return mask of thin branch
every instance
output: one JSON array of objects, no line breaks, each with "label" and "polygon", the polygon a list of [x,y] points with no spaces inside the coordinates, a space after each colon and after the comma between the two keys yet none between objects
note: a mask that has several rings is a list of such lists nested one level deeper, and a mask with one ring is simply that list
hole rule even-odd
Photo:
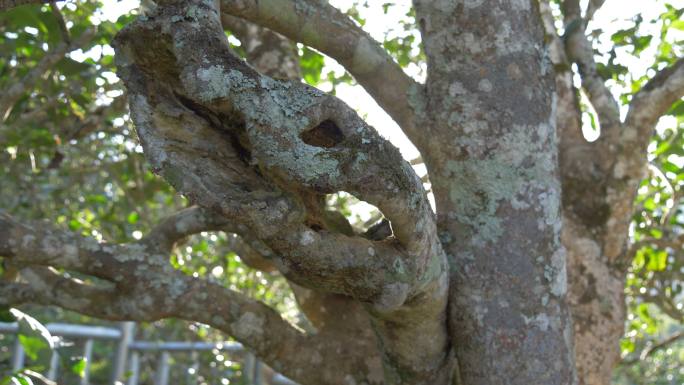
[{"label": "thin branch", "polygon": [[56,0],[50,0],[50,8],[52,13],[56,20],[59,27],[62,38],[65,43],[69,44],[71,43],[71,39],[64,17],[57,5]]},{"label": "thin branch", "polygon": [[629,366],[637,363],[644,360],[658,351],[666,348],[684,338],[684,332],[680,331],[673,334],[662,340],[658,342],[653,343],[644,348],[641,353],[637,356],[630,359],[622,359],[621,365]]},{"label": "thin branch", "polygon": [[0,142],[6,141],[8,136],[19,131],[27,124],[40,122],[48,117],[48,112],[60,103],[59,94],[51,97],[47,100],[41,103],[35,108],[20,115],[10,123],[4,124],[0,123]]},{"label": "thin branch", "polygon": [[195,206],[182,210],[164,219],[156,226],[151,231],[141,242],[152,246],[159,250],[171,251],[174,244],[185,237],[205,231],[213,231],[222,230],[226,228],[227,219],[216,215],[200,207]]},{"label": "thin branch", "polygon": [[591,42],[585,34],[586,21],[582,19],[579,0],[566,0],[563,7],[566,31],[564,37],[566,53],[571,61],[577,64],[583,87],[586,92],[591,103],[598,115],[603,136],[609,143],[616,143],[621,125],[619,110],[617,102],[606,85],[604,79],[599,75]]},{"label": "thin branch", "polygon": [[636,255],[637,252],[642,248],[648,246],[653,246],[659,249],[663,249],[670,248],[674,250],[681,250],[684,246],[684,234],[680,234],[672,237],[652,238],[643,239],[632,244],[629,249],[625,254],[623,262],[624,264],[629,265]]},{"label": "thin branch", "polygon": [[589,2],[586,13],[585,18],[587,22],[587,23],[592,20],[595,14],[602,6],[605,2],[605,0],[589,0]]},{"label": "thin branch", "polygon": [[23,78],[12,85],[0,95],[0,122],[4,122],[11,112],[13,105],[27,92],[35,86],[35,85],[48,70],[65,57],[68,52],[81,47],[88,43],[95,35],[95,30],[91,29],[86,31],[76,40],[71,44],[64,42],[60,43],[55,49],[45,54],[33,69],[31,69]]},{"label": "thin branch", "polygon": [[[682,200],[684,200],[684,188],[680,188],[677,190],[673,188],[672,191],[672,197],[671,195],[672,204],[668,209],[667,207],[667,211],[662,217],[660,223],[661,226],[669,226],[672,219],[676,213],[681,204],[683,203]],[[670,181],[666,179],[667,183],[671,186]]]},{"label": "thin branch", "polygon": [[629,106],[629,111],[626,120],[625,125],[632,130],[635,130],[636,134],[623,135],[623,141],[645,144],[649,138],[655,125],[660,117],[678,100],[684,96],[684,58],[680,58],[672,65],[661,70],[638,91],[634,96]]},{"label": "thin branch", "polygon": [[291,39],[312,47],[335,59],[347,69],[378,103],[399,125],[415,144],[420,145],[424,140],[420,128],[416,125],[413,104],[408,94],[417,95],[421,93],[414,91],[422,86],[409,77],[384,49],[381,45],[360,28],[348,17],[326,2],[312,0],[271,2],[225,0],[221,1],[221,12],[245,19],[282,34]]}]

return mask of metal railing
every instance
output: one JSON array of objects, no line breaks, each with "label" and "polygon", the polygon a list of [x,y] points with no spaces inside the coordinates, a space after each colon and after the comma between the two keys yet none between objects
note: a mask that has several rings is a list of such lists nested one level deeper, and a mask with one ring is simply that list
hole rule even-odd
[{"label": "metal railing", "polygon": [[[170,360],[171,354],[190,353],[193,364],[187,369],[196,374],[199,369],[199,352],[210,351],[218,351],[233,355],[243,356],[243,373],[249,385],[265,385],[264,380],[261,375],[261,361],[237,342],[210,343],[202,342],[155,342],[134,340],[135,322],[122,322],[120,328],[56,323],[47,324],[46,327],[53,337],[84,341],[83,350],[84,366],[80,385],[90,385],[90,368],[95,341],[105,341],[116,344],[112,365],[111,385],[138,385],[140,376],[140,361],[142,353],[158,353],[158,361],[154,378],[154,385],[168,385],[171,366]],[[25,352],[18,338],[14,340],[11,364],[14,373],[25,367]],[[51,351],[49,367],[45,377],[53,381],[57,380],[59,368],[59,356],[56,350]],[[272,385],[298,385],[281,374],[275,374],[268,383]],[[0,334],[18,334],[19,328],[16,323],[0,323]],[[191,384],[195,382],[188,378],[185,383]],[[174,384],[181,383],[174,380]]]}]

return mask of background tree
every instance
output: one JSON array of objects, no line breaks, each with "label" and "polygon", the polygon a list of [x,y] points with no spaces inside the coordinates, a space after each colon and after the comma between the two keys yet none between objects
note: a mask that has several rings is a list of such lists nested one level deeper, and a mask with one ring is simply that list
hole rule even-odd
[{"label": "background tree", "polygon": [[[523,1],[492,5],[485,2],[415,2],[414,8],[425,54],[411,55],[409,37],[384,42],[397,61],[341,12],[323,3],[308,1],[264,3],[222,1],[220,11],[208,2],[163,3],[123,29],[116,38],[118,73],[126,83],[133,120],[152,169],[197,205],[152,225],[173,200],[164,184],[143,171],[124,170],[119,205],[105,186],[98,203],[112,214],[88,229],[69,219],[70,233],[39,223],[23,224],[8,215],[1,218],[0,249],[8,268],[2,296],[7,306],[28,302],[51,304],[103,318],[148,320],[175,317],[206,323],[239,339],[281,372],[303,383],[449,383],[572,383],[575,361],[580,384],[606,384],[620,358],[617,347],[626,316],[623,290],[627,279],[629,303],[639,315],[630,328],[655,327],[647,303],[656,303],[665,314],[680,320],[681,188],[681,129],[662,130],[652,139],[653,127],[663,113],[680,116],[684,81],[680,47],[667,34],[679,25],[682,10],[669,6],[657,22],[662,26],[652,73],[635,79],[615,61],[615,50],[597,60],[587,25],[602,2],[591,1],[585,10],[570,0],[558,5]],[[50,160],[36,163],[34,149],[40,142],[18,134],[7,146],[7,157],[26,156],[35,171],[63,162],[62,136],[79,145],[93,139],[124,148],[128,137],[54,135],[56,129],[36,118],[50,96],[67,108],[64,119],[80,115],[59,82],[90,78],[84,74],[66,76],[57,65],[74,43],[87,45],[89,30],[71,28],[46,8],[39,14],[57,26],[48,37],[62,36],[54,57],[42,49],[27,50],[40,59],[29,70],[10,57],[5,68],[16,73],[2,105],[9,132],[36,122]],[[314,331],[301,332],[263,304],[214,281],[187,276],[167,262],[177,242],[191,234],[218,230],[240,235],[239,244],[259,269],[277,270],[288,279]],[[286,39],[243,21],[267,27],[335,58],[382,106],[420,150],[429,174],[437,215],[433,215],[420,179],[395,149],[339,100],[295,81],[273,80],[297,77],[295,59]],[[377,206],[387,219],[368,229],[354,229],[324,198],[341,190]],[[640,35],[641,20],[635,19],[633,28],[612,35],[616,49],[629,46],[637,56],[653,40]],[[427,80],[423,86],[404,74],[399,64],[427,59]],[[243,53],[259,72],[241,62],[225,41],[224,27],[243,41]],[[590,143],[582,136],[582,115],[600,127],[600,139]],[[98,93],[81,104],[81,116],[97,116]],[[86,64],[96,85],[112,62]],[[149,222],[147,236],[130,238],[129,229],[141,219]],[[40,211],[14,204],[8,207],[17,216],[42,217]],[[630,84],[631,90],[616,101],[606,84]],[[10,31],[9,43],[36,47],[30,37]],[[654,176],[644,183],[648,144],[654,140],[651,163]],[[98,115],[122,116],[114,99]],[[136,153],[121,159],[114,150],[106,156],[124,164],[141,157]],[[316,69],[319,56],[305,49],[306,63]],[[18,169],[13,179],[41,187]],[[635,212],[637,224],[631,248],[628,229]],[[77,236],[79,232],[114,243],[100,243]],[[166,198],[155,206],[148,204],[160,190]],[[636,348],[632,335],[623,345],[626,353]],[[574,349],[566,298],[575,324]],[[60,84],[48,93],[49,83],[38,84],[41,77]],[[648,345],[641,356],[649,357],[659,343]],[[576,70],[586,101],[572,80]],[[152,194],[129,201],[137,189]],[[109,28],[109,38],[126,20]],[[62,223],[76,210],[66,208]],[[87,280],[75,282],[67,272]],[[100,147],[91,153],[102,160]],[[620,104],[629,110],[622,119]]]}]

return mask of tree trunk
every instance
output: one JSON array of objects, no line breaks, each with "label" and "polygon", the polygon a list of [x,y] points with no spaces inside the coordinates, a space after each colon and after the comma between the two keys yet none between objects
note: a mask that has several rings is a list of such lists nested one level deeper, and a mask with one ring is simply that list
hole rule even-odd
[{"label": "tree trunk", "polygon": [[625,317],[624,294],[625,276],[624,272],[605,264],[605,258],[600,243],[591,238],[585,227],[578,226],[565,217],[564,223],[563,242],[568,251],[569,300],[573,317],[577,369],[580,385],[594,385],[611,384],[612,370],[620,360],[619,341],[623,337]]},{"label": "tree trunk", "polygon": [[572,331],[566,301],[566,257],[560,242],[560,187],[557,164],[557,146],[551,64],[541,48],[544,44],[536,8],[527,1],[495,3],[466,1],[416,1],[415,5],[428,59],[427,99],[431,102],[422,113],[431,140],[423,151],[436,199],[440,238],[451,260],[450,311],[450,330],[454,339],[461,380],[463,384],[569,384],[573,383]]}]

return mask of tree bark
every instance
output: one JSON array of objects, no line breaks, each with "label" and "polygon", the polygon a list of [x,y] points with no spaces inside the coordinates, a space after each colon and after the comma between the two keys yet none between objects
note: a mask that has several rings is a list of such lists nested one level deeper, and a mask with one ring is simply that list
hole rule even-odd
[{"label": "tree bark", "polygon": [[437,206],[440,237],[451,260],[450,311],[450,330],[454,339],[462,384],[571,384],[574,380],[571,322],[566,303],[566,257],[560,242],[560,187],[557,163],[557,145],[551,63],[540,48],[544,45],[537,8],[527,1],[492,3],[467,1],[414,1],[428,59],[427,99],[431,102],[419,115],[427,122],[426,135],[435,139],[426,147],[420,148],[428,167]]},{"label": "tree bark", "polygon": [[[138,242],[110,246],[38,223],[25,223],[0,214],[0,254],[20,270],[21,281],[0,281],[0,306],[28,303],[53,304],[101,318],[147,320],[175,317],[206,323],[237,338],[274,368],[302,384],[430,385],[607,384],[619,356],[617,345],[623,331],[628,232],[637,187],[644,173],[646,145],[659,116],[684,94],[684,60],[658,74],[633,97],[626,120],[620,121],[617,104],[598,74],[578,0],[563,1],[566,36],[559,38],[548,1],[413,0],[428,62],[427,83],[414,82],[368,34],[329,4],[320,1],[166,0],[120,32],[114,42],[120,75],[127,87],[132,118],[147,158],[156,171],[196,206],[170,216]],[[168,265],[168,255],[180,238],[204,231],[223,231],[238,234],[247,264],[285,275],[313,328],[303,332],[264,304],[210,282],[185,276]],[[429,174],[438,214],[433,213],[420,178],[392,145],[340,100],[299,82],[296,48],[288,38],[307,44],[339,61],[391,116],[420,150]],[[384,214],[383,232],[358,234],[325,204],[325,195],[343,190],[377,207]],[[581,116],[571,66],[577,64],[583,87],[601,120],[602,138],[590,144],[581,135]],[[249,65],[230,51],[224,28],[230,29],[243,43]],[[99,278],[91,285],[66,277],[52,267]],[[26,89],[16,86],[0,112],[7,112]],[[49,56],[28,83],[35,82],[53,61]],[[70,47],[57,47],[60,58]]]}]

